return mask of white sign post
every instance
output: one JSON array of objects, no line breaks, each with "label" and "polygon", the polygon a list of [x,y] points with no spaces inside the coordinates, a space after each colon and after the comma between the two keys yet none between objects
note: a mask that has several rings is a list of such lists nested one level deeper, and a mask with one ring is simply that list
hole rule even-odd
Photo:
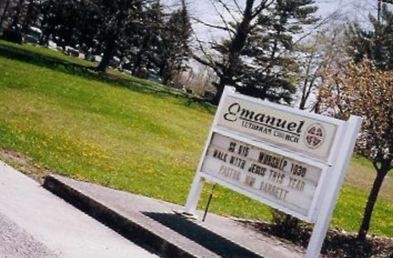
[{"label": "white sign post", "polygon": [[315,224],[305,257],[311,258],[318,257],[326,234],[335,205],[353,150],[361,123],[361,118],[353,116],[347,121],[343,121],[271,103],[243,95],[235,92],[234,88],[226,87],[217,110],[216,115],[206,145],[190,190],[184,210],[185,214],[194,215],[203,185],[205,179],[222,185],[305,221]]}]

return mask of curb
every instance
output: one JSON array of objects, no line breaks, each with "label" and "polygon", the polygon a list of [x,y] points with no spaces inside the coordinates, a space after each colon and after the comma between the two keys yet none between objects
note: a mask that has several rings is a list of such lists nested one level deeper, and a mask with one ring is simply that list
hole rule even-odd
[{"label": "curb", "polygon": [[163,257],[173,257],[196,258],[198,257],[186,250],[182,249],[173,243],[158,235],[139,224],[119,214],[115,211],[76,190],[68,185],[62,182],[50,174],[44,179],[43,187],[66,201],[107,226],[129,240],[146,249]]}]

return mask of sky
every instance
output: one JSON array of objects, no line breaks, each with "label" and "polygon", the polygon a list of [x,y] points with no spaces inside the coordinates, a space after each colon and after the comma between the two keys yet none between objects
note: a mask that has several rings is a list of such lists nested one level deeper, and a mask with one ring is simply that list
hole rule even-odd
[{"label": "sky", "polygon": [[[335,13],[340,15],[336,18],[335,22],[340,22],[348,19],[357,20],[362,23],[366,23],[368,18],[367,17],[369,12],[375,12],[377,0],[315,0],[315,3],[319,8],[316,15],[323,19],[330,16]],[[222,24],[221,20],[216,11],[215,6],[218,8],[217,0],[186,0],[187,5],[191,16],[211,24]],[[216,40],[227,36],[224,32],[209,28],[200,24],[194,23],[193,28],[199,40],[206,41]],[[174,7],[179,6],[179,0],[164,0],[165,4]],[[234,0],[222,0],[226,3],[231,6],[235,7]],[[245,0],[237,0],[239,4],[244,6]],[[223,12],[226,19],[230,19],[230,14]]]}]

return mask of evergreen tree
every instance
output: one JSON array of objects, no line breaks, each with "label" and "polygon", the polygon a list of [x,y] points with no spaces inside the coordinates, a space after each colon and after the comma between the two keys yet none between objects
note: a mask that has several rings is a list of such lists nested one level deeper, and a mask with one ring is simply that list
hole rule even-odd
[{"label": "evergreen tree", "polygon": [[104,72],[108,66],[110,61],[115,54],[121,44],[121,41],[132,35],[138,29],[143,29],[143,13],[146,0],[117,0],[113,1],[109,0],[96,0],[97,11],[100,15],[99,30],[99,40],[102,44],[103,54],[102,60],[96,69],[97,71]]},{"label": "evergreen tree", "polygon": [[39,19],[39,18],[41,11],[41,0],[28,0],[30,1],[26,1],[25,12],[24,18],[22,24],[22,30],[23,32],[27,32],[30,26],[32,26],[36,25],[36,24]]},{"label": "evergreen tree", "polygon": [[292,94],[296,92],[297,76],[299,71],[297,61],[292,54],[293,52],[293,36],[302,32],[302,25],[311,24],[317,20],[310,15],[316,11],[316,8],[308,5],[312,2],[305,0],[301,1],[297,0],[295,1],[277,1],[276,4],[269,8],[267,14],[260,14],[256,23],[248,38],[246,45],[242,53],[248,59],[242,63],[243,68],[239,70],[244,74],[238,74],[236,78],[241,78],[242,85],[238,89],[246,94],[255,96],[275,102],[283,101],[290,104],[292,98]]},{"label": "evergreen tree", "polygon": [[161,48],[161,62],[159,66],[159,73],[163,80],[163,83],[166,84],[173,80],[173,76],[177,73],[184,71],[188,68],[186,63],[190,55],[190,50],[189,45],[192,31],[191,24],[187,9],[184,0],[183,0],[181,9],[175,11],[171,14],[163,32],[163,37]]},{"label": "evergreen tree", "polygon": [[104,72],[114,56],[120,57],[126,63],[127,68],[132,70],[133,74],[140,77],[145,77],[149,71],[160,75],[166,83],[172,79],[173,71],[184,69],[184,65],[188,52],[188,43],[191,33],[191,27],[184,1],[182,9],[174,12],[168,17],[164,12],[164,7],[159,0],[118,0],[114,1],[104,0],[66,0],[62,1],[48,0],[44,3],[43,11],[43,28],[46,39],[52,38],[60,46],[71,46],[76,47],[86,53],[103,55],[102,60],[95,70]]},{"label": "evergreen tree", "polygon": [[146,13],[149,8],[147,4],[148,0],[118,0],[114,1],[104,0],[66,0],[62,1],[48,0],[44,3],[43,22],[43,26],[44,34],[48,40],[51,37],[60,45],[64,47],[68,45],[78,48],[86,53],[95,54],[102,54],[102,60],[96,68],[97,71],[104,72],[115,55],[122,56],[128,55],[135,52],[135,46],[141,43],[140,37],[146,33],[145,28]]},{"label": "evergreen tree", "polygon": [[225,85],[235,86],[240,92],[276,102],[290,102],[291,94],[295,92],[295,74],[297,70],[296,60],[291,55],[294,35],[299,34],[305,25],[313,24],[316,20],[312,15],[317,9],[313,4],[313,0],[264,0],[260,1],[248,0],[241,15],[241,20],[228,23],[225,27],[213,26],[216,28],[220,28],[228,32],[232,36],[227,40],[212,45],[220,57],[219,61],[211,55],[207,58],[194,57],[198,61],[209,66],[218,74],[220,80],[216,83],[217,93],[212,102],[217,103],[221,97]]},{"label": "evergreen tree", "polygon": [[11,27],[15,27],[14,28],[18,27],[19,24],[20,26],[20,22],[23,18],[23,13],[25,5],[26,0],[18,0],[16,4],[13,9],[13,11]]},{"label": "evergreen tree", "polygon": [[372,60],[379,69],[388,70],[393,70],[393,12],[388,9],[387,4],[378,1],[378,10],[377,17],[370,14],[369,16],[369,20],[371,24],[371,29],[367,28],[363,28],[357,23],[353,23],[347,28],[348,44],[348,52],[353,58],[355,62],[358,62],[365,58]]},{"label": "evergreen tree", "polygon": [[45,40],[48,40],[50,37],[54,41],[60,46],[64,48],[67,46],[75,46],[79,43],[80,30],[82,23],[84,19],[81,7],[80,2],[76,0],[66,0],[62,1],[52,0],[47,0],[43,5],[42,9],[43,11],[43,16],[42,27]]},{"label": "evergreen tree", "polygon": [[[37,24],[40,18],[41,0],[4,0],[0,5],[0,28],[4,27],[3,26],[13,30],[17,30],[21,33],[23,32],[27,32],[30,26],[33,26]],[[7,24],[4,26],[4,25],[7,20]]]},{"label": "evergreen tree", "polygon": [[144,19],[143,27],[140,28],[135,36],[132,41],[130,46],[132,46],[136,50],[134,55],[130,55],[130,57],[133,61],[133,75],[146,78],[148,71],[157,73],[160,61],[160,57],[158,52],[161,50],[162,40],[162,36],[164,24],[165,15],[163,12],[163,7],[159,0],[157,0],[148,6],[143,14]]},{"label": "evergreen tree", "polygon": [[11,0],[7,0],[5,1],[3,6],[0,7],[2,7],[0,21],[0,32],[3,28],[3,25],[6,20],[8,16],[9,10],[9,8],[11,4]]},{"label": "evergreen tree", "polygon": [[132,60],[133,74],[140,77],[147,77],[147,72],[156,74],[162,79],[164,84],[171,82],[174,75],[179,72],[187,68],[186,64],[189,54],[189,42],[191,35],[191,24],[184,1],[181,9],[168,14],[164,13],[164,7],[158,0],[148,7],[144,13],[144,26],[138,31],[130,45],[135,51],[130,53],[128,57]]}]

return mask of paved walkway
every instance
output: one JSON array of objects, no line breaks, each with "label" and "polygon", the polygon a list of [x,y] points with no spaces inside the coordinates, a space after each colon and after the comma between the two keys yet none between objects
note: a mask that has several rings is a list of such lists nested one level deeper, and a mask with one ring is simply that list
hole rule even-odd
[{"label": "paved walkway", "polygon": [[66,257],[79,258],[92,257],[96,258],[105,257],[159,257],[141,248],[72,206],[43,188],[36,182],[0,161],[0,257],[16,258],[21,257]]},{"label": "paved walkway", "polygon": [[[270,257],[274,258],[287,257],[294,258],[304,256],[304,249],[287,242],[283,242],[278,239],[266,236],[250,228],[246,228],[243,224],[231,219],[209,213],[205,222],[198,220],[189,220],[173,212],[181,210],[181,206],[158,200],[120,191],[89,183],[74,180],[57,175],[53,175],[46,178],[44,186],[68,201],[119,231],[128,238],[137,242],[143,236],[146,246],[160,254],[170,257],[245,257],[249,258],[256,257]],[[202,217],[200,210],[197,216]],[[145,243],[137,243],[142,245]]]},{"label": "paved walkway", "polygon": [[0,257],[40,257],[44,258],[49,257],[57,257],[57,255],[46,247],[45,245],[38,241],[31,235],[22,228],[20,227],[9,218],[4,215],[0,213]]}]

